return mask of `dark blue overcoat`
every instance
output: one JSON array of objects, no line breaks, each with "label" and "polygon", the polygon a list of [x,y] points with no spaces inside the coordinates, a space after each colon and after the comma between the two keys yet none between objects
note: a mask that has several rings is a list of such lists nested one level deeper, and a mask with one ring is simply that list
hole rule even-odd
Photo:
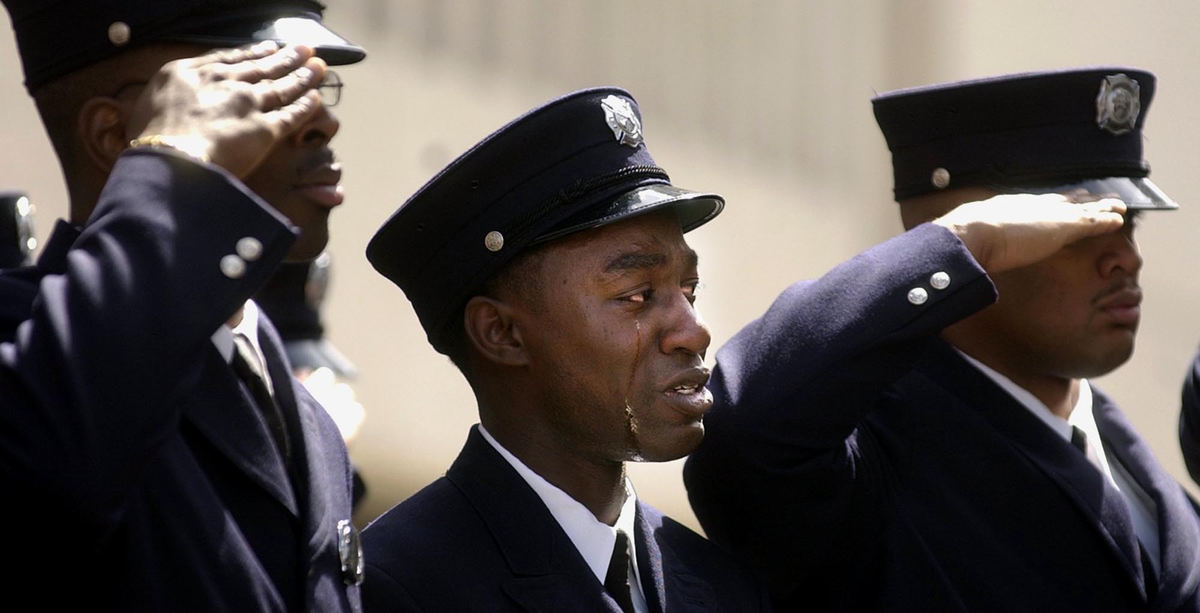
[{"label": "dark blue overcoat", "polygon": [[[390,611],[452,611],[456,613],[522,611],[619,613],[619,609],[539,497],[496,450],[473,428],[463,449],[446,475],[373,521],[363,532],[367,577],[363,587],[364,608],[368,613]],[[653,612],[750,612],[767,610],[766,595],[757,579],[706,540],[639,501],[636,524],[639,568],[647,601]]]},{"label": "dark blue overcoat", "polygon": [[[295,239],[286,220],[220,169],[164,153],[135,149],[120,157],[91,220],[81,234],[62,221],[35,267],[0,273],[0,488],[6,537],[2,582],[40,610],[133,611],[339,611],[358,609],[358,590],[343,583],[337,536],[337,522],[350,518],[350,468],[340,434],[323,410],[292,378],[277,335],[264,318],[259,336],[297,454],[291,479],[250,396],[212,344],[210,336],[256,291]],[[229,274],[220,261],[235,253],[245,254],[243,275]],[[237,248],[245,236],[259,241],[262,253]]]},{"label": "dark blue overcoat", "polygon": [[[710,539],[748,559],[763,572],[781,609],[823,611],[1058,612],[1200,611],[1200,519],[1180,485],[1168,476],[1113,402],[1094,389],[1094,414],[1109,457],[1125,466],[1156,503],[1162,543],[1161,573],[1149,579],[1121,496],[1081,454],[937,337],[941,329],[993,303],[996,289],[959,241],[943,228],[926,224],[864,252],[818,280],[793,286],[719,351],[712,386],[717,404],[707,418],[707,436],[685,465],[685,483],[694,509]],[[940,290],[930,279],[936,272],[947,272],[951,284]],[[926,301],[908,299],[913,287],[926,291]]]}]

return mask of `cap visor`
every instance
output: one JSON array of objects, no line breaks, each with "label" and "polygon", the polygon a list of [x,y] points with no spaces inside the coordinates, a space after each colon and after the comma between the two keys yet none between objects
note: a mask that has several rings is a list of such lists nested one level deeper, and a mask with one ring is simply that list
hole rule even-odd
[{"label": "cap visor", "polygon": [[1147,178],[1117,177],[1091,179],[1072,183],[1041,186],[1004,187],[1000,191],[1008,193],[1059,193],[1063,194],[1082,193],[1098,197],[1114,197],[1123,201],[1129,210],[1173,210],[1180,207],[1175,202]]},{"label": "cap visor", "polygon": [[668,184],[655,184],[638,188],[622,194],[608,205],[589,209],[583,217],[578,216],[571,218],[565,226],[557,227],[537,238],[534,243],[542,243],[579,231],[607,225],[620,220],[668,207],[673,208],[678,216],[682,231],[687,232],[700,226],[717,216],[724,207],[724,199],[718,194],[694,192]]},{"label": "cap visor", "polygon": [[184,31],[166,35],[162,39],[180,42],[189,42],[217,46],[234,47],[263,41],[272,40],[284,45],[302,44],[313,48],[317,56],[323,59],[330,65],[342,65],[355,63],[365,58],[365,50],[333,32],[322,24],[315,15],[304,14],[281,17],[266,17],[250,14],[210,20],[203,20]]}]

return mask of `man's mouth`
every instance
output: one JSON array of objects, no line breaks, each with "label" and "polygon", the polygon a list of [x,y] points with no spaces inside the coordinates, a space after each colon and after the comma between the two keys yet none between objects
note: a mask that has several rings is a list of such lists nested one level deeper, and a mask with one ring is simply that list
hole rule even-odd
[{"label": "man's mouth", "polygon": [[1098,309],[1119,325],[1132,326],[1136,325],[1140,318],[1140,304],[1142,300],[1142,292],[1136,285],[1125,284],[1118,287],[1111,289],[1100,296],[1095,303]]},{"label": "man's mouth", "polygon": [[664,387],[663,392],[672,408],[693,419],[698,419],[710,409],[713,401],[711,393],[706,387],[711,372],[706,368],[696,367],[687,370],[677,375]]},{"label": "man's mouth", "polygon": [[340,182],[342,173],[340,165],[335,162],[330,162],[302,172],[294,189],[319,205],[329,208],[338,207],[344,200],[344,192]]}]

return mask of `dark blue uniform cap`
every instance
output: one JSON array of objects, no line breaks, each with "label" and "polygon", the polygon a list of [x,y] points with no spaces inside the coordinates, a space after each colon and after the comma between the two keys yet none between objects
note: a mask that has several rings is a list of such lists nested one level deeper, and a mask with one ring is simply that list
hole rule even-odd
[{"label": "dark blue uniform cap", "polygon": [[529,247],[636,215],[669,207],[675,210],[685,233],[718,215],[725,201],[717,194],[693,192],[671,185],[665,171],[656,165],[642,140],[640,115],[631,94],[613,87],[574,92],[534,109],[487,137],[436,175],[383,224],[368,244],[367,257],[376,270],[400,287],[412,303],[433,347],[446,354],[448,331],[461,324],[461,307],[497,272]]},{"label": "dark blue uniform cap", "polygon": [[140,44],[155,42],[193,43],[215,47],[233,47],[272,39],[282,44],[307,44],[331,65],[355,63],[365,57],[365,51],[325,27],[321,21],[324,4],[312,0],[3,0],[12,20],[28,90],[32,92],[45,83]]},{"label": "dark blue uniform cap", "polygon": [[901,90],[881,94],[872,100],[875,116],[892,153],[895,198],[899,200],[948,188],[982,185],[1003,192],[1063,192],[1080,189],[1096,195],[1117,195],[1132,209],[1174,209],[1178,206],[1148,180],[1150,167],[1143,157],[1143,124],[1155,90],[1155,77],[1146,71],[1121,67],[1095,67],[1058,71],[1025,73]]}]

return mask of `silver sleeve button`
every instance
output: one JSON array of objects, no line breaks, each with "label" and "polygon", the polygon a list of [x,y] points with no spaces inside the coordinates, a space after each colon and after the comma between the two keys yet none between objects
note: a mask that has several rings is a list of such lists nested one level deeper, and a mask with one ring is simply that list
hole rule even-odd
[{"label": "silver sleeve button", "polygon": [[227,278],[234,279],[242,277],[245,273],[246,265],[243,259],[237,255],[233,254],[229,254],[221,258],[219,265],[221,271]]},{"label": "silver sleeve button", "polygon": [[916,305],[923,305],[928,299],[928,293],[924,288],[916,287],[908,291],[907,298],[910,303]]},{"label": "silver sleeve button", "polygon": [[243,237],[236,242],[236,254],[248,262],[256,261],[261,256],[263,249],[262,243],[257,239],[253,237]]},{"label": "silver sleeve button", "polygon": [[950,285],[951,279],[948,273],[940,271],[933,274],[930,278],[930,284],[934,289],[941,290],[945,289]]}]

